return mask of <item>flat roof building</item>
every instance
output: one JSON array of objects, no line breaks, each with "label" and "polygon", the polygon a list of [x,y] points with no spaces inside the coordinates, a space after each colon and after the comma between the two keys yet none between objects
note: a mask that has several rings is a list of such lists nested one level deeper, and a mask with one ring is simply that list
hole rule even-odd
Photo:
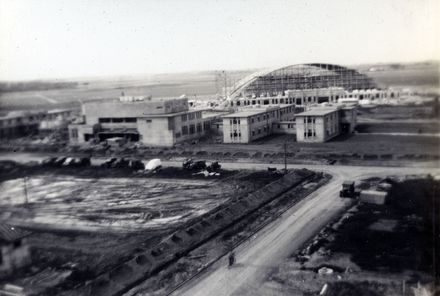
[{"label": "flat roof building", "polygon": [[339,106],[316,107],[304,112],[295,114],[297,142],[325,142],[343,133],[353,133],[356,123],[356,106]]},{"label": "flat roof building", "polygon": [[278,105],[260,106],[244,108],[237,112],[223,116],[223,143],[248,143],[271,134],[275,131],[277,125],[281,122],[292,122],[292,126],[294,123],[294,118],[295,106],[290,104],[286,104],[282,105]]},{"label": "flat roof building", "polygon": [[189,140],[194,140],[204,135],[210,128],[212,116],[202,116],[202,110],[189,110],[187,98],[167,99],[160,99],[148,97],[135,97],[123,96],[118,100],[99,102],[88,102],[83,105],[83,113],[84,123],[75,124],[69,125],[69,136],[71,144],[80,144],[88,141],[94,139],[98,141],[103,141],[110,138],[120,137],[128,141],[139,141],[148,146],[172,146],[177,143]]},{"label": "flat roof building", "polygon": [[5,116],[0,116],[0,139],[4,139],[15,138],[29,135],[36,134],[41,130],[47,130],[54,129],[74,118],[74,109],[54,109],[52,110],[44,110],[26,111],[20,110],[8,112]]}]

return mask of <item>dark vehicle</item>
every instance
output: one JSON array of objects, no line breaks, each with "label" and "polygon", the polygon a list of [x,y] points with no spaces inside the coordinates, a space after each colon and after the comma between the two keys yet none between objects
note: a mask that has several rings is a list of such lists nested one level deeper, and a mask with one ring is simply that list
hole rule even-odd
[{"label": "dark vehicle", "polygon": [[145,168],[145,166],[143,162],[139,160],[130,160],[129,163],[129,167],[134,170],[138,171],[139,170],[144,170]]},{"label": "dark vehicle", "polygon": [[276,172],[277,170],[277,168],[275,167],[269,167],[266,169],[270,172]]},{"label": "dark vehicle", "polygon": [[218,161],[215,161],[211,163],[207,168],[208,172],[215,172],[221,169],[221,166]]},{"label": "dark vehicle", "polygon": [[189,170],[203,170],[207,168],[206,163],[205,161],[195,161],[192,159],[186,159],[183,163],[183,168]]},{"label": "dark vehicle", "polygon": [[345,180],[342,185],[342,189],[339,194],[340,197],[343,198],[355,198],[357,197],[359,192],[356,190],[355,189],[355,182],[353,181]]},{"label": "dark vehicle", "polygon": [[123,158],[120,158],[115,161],[111,163],[110,167],[113,168],[128,168],[129,166],[129,161]]},{"label": "dark vehicle", "polygon": [[184,169],[189,169],[191,165],[192,165],[194,161],[190,158],[188,159],[186,159],[184,160],[182,165]]},{"label": "dark vehicle", "polygon": [[86,167],[91,165],[91,161],[90,158],[86,157],[82,157],[84,158],[75,158],[70,164],[70,166],[75,167]]},{"label": "dark vehicle", "polygon": [[235,262],[236,261],[234,252],[231,252],[228,258],[229,263],[229,267],[231,267]]},{"label": "dark vehicle", "polygon": [[117,158],[111,158],[109,159],[108,159],[103,163],[100,165],[105,168],[110,168],[115,161],[117,161]]},{"label": "dark vehicle", "polygon": [[334,159],[329,159],[327,162],[328,165],[334,165],[337,161]]},{"label": "dark vehicle", "polygon": [[51,158],[47,158],[42,161],[42,165],[45,166],[53,166],[55,161],[57,160],[57,157],[49,157]]},{"label": "dark vehicle", "polygon": [[66,161],[67,157],[59,157],[55,159],[52,164],[53,164],[53,166],[57,167],[61,167],[65,161]]}]

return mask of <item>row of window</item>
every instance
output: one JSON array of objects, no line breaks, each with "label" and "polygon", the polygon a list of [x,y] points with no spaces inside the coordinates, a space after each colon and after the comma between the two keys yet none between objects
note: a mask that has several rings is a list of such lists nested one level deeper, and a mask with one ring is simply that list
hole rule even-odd
[{"label": "row of window", "polygon": [[99,118],[99,123],[134,123],[138,120],[134,117],[122,118],[110,118],[102,117],[104,118]]},{"label": "row of window", "polygon": [[22,117],[8,119],[2,120],[0,120],[0,127],[3,126],[11,125],[16,124],[20,124],[24,122],[30,123],[28,121],[41,120],[46,118],[46,115],[39,115],[41,116],[35,115],[37,116],[32,116],[26,117],[20,118]]},{"label": "row of window", "polygon": [[230,133],[230,137],[233,138],[238,138],[236,137],[241,138],[241,132],[238,132],[237,134],[236,130],[234,133]]},{"label": "row of window", "polygon": [[181,134],[180,133],[176,133],[176,137],[180,137],[180,135],[187,135],[189,134],[191,135],[197,133],[195,132],[200,133],[203,131],[203,126],[205,129],[206,130],[209,124],[209,122],[207,125],[206,121],[202,127],[202,123],[197,123],[197,125],[193,124],[191,124],[188,126],[182,126],[181,130]]},{"label": "row of window", "polygon": [[262,120],[267,120],[271,118],[277,118],[285,114],[290,112],[293,113],[294,111],[294,107],[289,107],[285,108],[278,110],[271,111],[265,114],[264,114],[260,117],[259,115],[255,117],[251,117],[251,123],[254,123],[256,118],[257,122],[259,122]]},{"label": "row of window", "polygon": [[75,139],[79,138],[78,137],[78,131],[75,127],[75,129],[71,129],[71,137]]},{"label": "row of window", "polygon": [[[251,132],[252,136],[255,136],[257,133],[258,135],[262,133],[262,132],[261,128],[256,129],[258,130],[252,130]],[[263,128],[263,132],[266,133],[268,129],[265,125]]]},{"label": "row of window", "polygon": [[337,115],[336,113],[332,113],[327,116],[326,117],[326,121],[328,124],[329,120],[335,120],[337,119]]},{"label": "row of window", "polygon": [[304,124],[308,123],[312,123],[313,125],[315,122],[315,118],[313,117],[307,116],[305,117],[304,118]]},{"label": "row of window", "polygon": [[304,132],[304,136],[305,140],[307,138],[316,137],[316,131],[315,129],[311,130],[313,129],[308,129],[308,131],[306,132]]},{"label": "row of window", "polygon": [[[283,98],[279,99],[275,98],[270,100],[269,99],[261,100],[251,100],[243,101],[237,100],[236,102],[236,106],[241,106],[242,102],[244,106],[249,105],[253,105],[260,104],[264,105],[275,104],[292,104],[301,105],[308,102],[309,103],[315,103],[320,100],[319,98],[310,96],[308,97],[303,97],[299,98],[295,97],[287,98]],[[339,95],[335,95],[337,96],[329,97],[325,97],[327,102],[332,97],[334,101],[339,99]],[[321,100],[322,102],[322,96],[321,98],[320,96]]]},{"label": "row of window", "polygon": [[181,121],[194,120],[195,118],[199,119],[202,118],[202,113],[200,110],[199,112],[195,112],[181,115]]}]

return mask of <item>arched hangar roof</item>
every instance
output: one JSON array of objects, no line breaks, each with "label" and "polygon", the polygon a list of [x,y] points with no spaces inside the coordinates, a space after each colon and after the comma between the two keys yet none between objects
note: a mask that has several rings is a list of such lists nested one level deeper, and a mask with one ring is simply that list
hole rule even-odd
[{"label": "arched hangar roof", "polygon": [[308,64],[299,64],[278,68],[269,69],[254,73],[244,78],[238,82],[230,93],[230,97],[236,97],[241,95],[254,94],[258,96],[262,93],[276,93],[283,92],[287,90],[324,88],[333,87],[341,87],[347,90],[377,88],[377,86],[371,78],[353,69],[337,65],[320,63],[310,63]]}]

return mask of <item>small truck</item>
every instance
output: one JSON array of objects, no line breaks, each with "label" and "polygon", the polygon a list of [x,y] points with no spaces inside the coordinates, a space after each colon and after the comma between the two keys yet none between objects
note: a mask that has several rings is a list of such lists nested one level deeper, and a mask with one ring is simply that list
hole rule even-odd
[{"label": "small truck", "polygon": [[354,198],[358,197],[360,192],[359,191],[355,189],[355,182],[353,181],[347,180],[343,182],[341,192],[340,190],[339,196],[342,198]]}]

